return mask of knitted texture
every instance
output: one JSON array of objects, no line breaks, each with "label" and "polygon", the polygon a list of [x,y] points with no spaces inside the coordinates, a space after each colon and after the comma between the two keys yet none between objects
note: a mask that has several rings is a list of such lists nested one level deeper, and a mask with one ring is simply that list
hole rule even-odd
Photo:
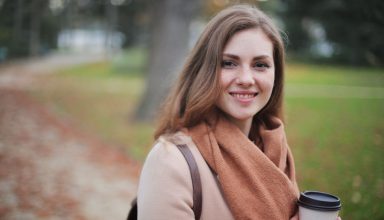
[{"label": "knitted texture", "polygon": [[258,147],[247,137],[243,134],[239,128],[222,116],[214,121],[203,122],[189,129],[188,133],[196,144],[199,150],[210,167],[216,173],[225,198],[235,219],[257,219],[280,220],[288,219],[296,213],[296,203],[299,192],[296,181],[294,163],[292,155],[286,140],[283,123],[277,118],[272,119],[275,125],[273,129],[268,129],[262,126],[260,128],[260,133],[263,144],[262,150]]}]

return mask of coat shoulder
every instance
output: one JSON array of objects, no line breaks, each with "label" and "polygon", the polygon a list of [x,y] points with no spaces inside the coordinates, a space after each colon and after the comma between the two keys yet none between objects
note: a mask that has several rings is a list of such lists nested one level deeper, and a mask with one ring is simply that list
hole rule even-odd
[{"label": "coat shoulder", "polygon": [[138,192],[138,215],[139,219],[159,219],[159,215],[163,219],[193,219],[193,213],[192,208],[193,204],[192,191],[192,182],[190,176],[188,165],[182,154],[177,148],[175,144],[163,137],[160,137],[155,144],[149,153],[146,159],[140,176]]}]

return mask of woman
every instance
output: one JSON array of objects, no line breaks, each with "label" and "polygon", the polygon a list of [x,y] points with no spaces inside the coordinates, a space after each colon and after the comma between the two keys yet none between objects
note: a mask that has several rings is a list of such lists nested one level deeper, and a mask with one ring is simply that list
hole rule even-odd
[{"label": "woman", "polygon": [[250,6],[242,5],[227,8],[214,17],[208,24],[186,62],[179,78],[165,103],[161,116],[159,125],[155,133],[156,143],[145,161],[140,180],[138,194],[138,219],[194,219],[191,178],[187,163],[175,144],[187,144],[197,162],[202,184],[202,208],[201,219],[284,219],[297,218],[297,210],[296,203],[299,193],[295,178],[295,171],[293,157],[287,144],[282,119],[282,110],[284,63],[284,53],[283,42],[277,29],[270,19],[261,11]]}]

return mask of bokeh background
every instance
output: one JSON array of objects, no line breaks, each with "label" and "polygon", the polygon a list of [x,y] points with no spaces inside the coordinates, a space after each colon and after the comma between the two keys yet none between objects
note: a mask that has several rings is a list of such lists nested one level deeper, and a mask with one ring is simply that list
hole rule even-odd
[{"label": "bokeh background", "polygon": [[247,3],[257,5],[273,18],[281,30],[286,43],[287,57],[285,108],[288,139],[296,160],[298,180],[301,190],[317,190],[331,193],[340,197],[343,205],[341,215],[343,219],[384,219],[384,2],[380,0],[256,0],[240,1],[218,0],[34,0],[0,0],[0,219],[123,219],[135,194],[138,173],[147,153],[152,147],[155,118],[158,108],[188,53],[208,20],[221,9],[236,3]]}]

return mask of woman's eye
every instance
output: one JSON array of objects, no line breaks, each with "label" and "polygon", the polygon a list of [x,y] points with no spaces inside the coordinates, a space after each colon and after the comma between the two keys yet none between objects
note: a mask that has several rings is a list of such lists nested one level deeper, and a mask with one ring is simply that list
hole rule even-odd
[{"label": "woman's eye", "polygon": [[226,60],[222,61],[222,67],[225,68],[232,68],[236,66],[237,65],[233,62],[231,61],[227,61]]},{"label": "woman's eye", "polygon": [[256,63],[254,66],[255,68],[260,69],[266,69],[270,67],[267,63]]}]

